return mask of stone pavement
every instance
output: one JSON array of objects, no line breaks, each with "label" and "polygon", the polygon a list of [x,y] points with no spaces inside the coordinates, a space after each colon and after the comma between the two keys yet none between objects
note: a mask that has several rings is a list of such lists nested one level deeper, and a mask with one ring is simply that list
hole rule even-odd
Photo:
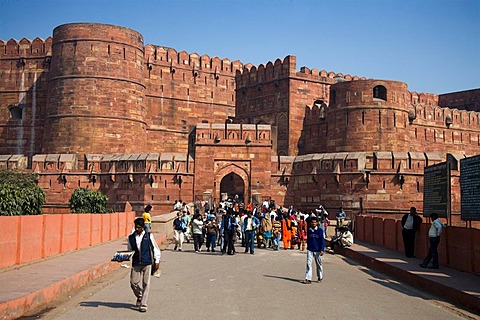
[{"label": "stone pavement", "polygon": [[[124,238],[115,241],[105,244],[51,258],[27,265],[21,266],[0,271],[0,319],[14,319],[31,312],[77,288],[113,270],[120,268],[120,263],[109,261],[116,250],[124,250],[126,243]],[[455,305],[460,306],[480,315],[480,277],[442,266],[440,270],[422,269],[418,266],[420,259],[407,259],[400,253],[368,244],[356,244],[350,248],[339,248],[339,253],[358,261],[368,267],[394,277],[407,284],[433,294]]]},{"label": "stone pavement", "polygon": [[419,264],[422,262],[424,257],[410,258],[406,258],[402,253],[366,243],[358,242],[348,248],[338,248],[339,253],[356,261],[369,268],[392,277],[411,286],[439,297],[453,304],[460,306],[480,315],[480,276],[440,265],[440,269],[427,269],[421,268]]}]

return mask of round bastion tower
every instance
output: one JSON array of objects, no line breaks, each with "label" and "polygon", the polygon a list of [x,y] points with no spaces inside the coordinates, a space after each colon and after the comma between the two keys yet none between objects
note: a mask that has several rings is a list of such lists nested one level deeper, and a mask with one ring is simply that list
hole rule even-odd
[{"label": "round bastion tower", "polygon": [[341,82],[332,85],[330,89],[330,103],[327,114],[328,132],[327,152],[354,152],[359,150],[368,152],[379,151],[409,151],[408,144],[409,111],[412,111],[410,93],[405,83],[396,81],[378,80],[357,80]]},{"label": "round bastion tower", "polygon": [[143,35],[133,30],[119,26],[91,23],[74,23],[57,26],[53,32],[52,59],[49,80],[49,88],[43,153],[79,153],[79,160],[83,161],[83,154],[146,153],[146,130],[144,98],[145,87],[144,80],[144,56]]}]

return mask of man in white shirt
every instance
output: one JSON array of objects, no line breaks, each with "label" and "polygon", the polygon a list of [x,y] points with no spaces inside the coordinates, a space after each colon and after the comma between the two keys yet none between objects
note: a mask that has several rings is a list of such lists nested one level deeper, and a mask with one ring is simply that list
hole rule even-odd
[{"label": "man in white shirt", "polygon": [[244,220],[242,225],[245,235],[245,253],[249,252],[250,250],[250,254],[254,254],[255,236],[256,229],[260,226],[260,222],[258,218],[252,215],[252,212],[248,211],[247,216]]},{"label": "man in white shirt", "polygon": [[[432,220],[432,224],[429,230],[429,240],[430,244],[427,256],[424,260],[422,264],[419,265],[423,268],[439,269],[438,253],[437,249],[440,241],[440,235],[445,226],[438,218],[438,214],[433,213],[429,216]],[[428,266],[432,257],[433,259],[432,266]]]},{"label": "man in white shirt", "polygon": [[406,257],[411,258],[415,258],[415,237],[416,233],[420,226],[422,222],[422,218],[418,215],[415,207],[410,207],[410,213],[403,216],[401,220],[402,230],[402,236],[404,244],[404,249]]},{"label": "man in white shirt", "polygon": [[[150,284],[150,278],[154,271],[158,269],[159,265],[161,252],[152,234],[148,232],[145,232],[145,223],[142,217],[134,219],[135,230],[128,238],[127,249],[134,252],[132,259],[132,268],[130,278],[131,287],[134,293],[137,298],[136,302],[136,306],[140,312],[147,312],[147,303]],[[152,265],[154,266],[154,270],[152,270]]]},{"label": "man in white shirt", "polygon": [[354,240],[353,239],[353,235],[347,227],[343,226],[338,229],[339,231],[339,235],[335,235],[332,239],[330,243],[330,253],[334,253],[334,248],[336,244],[340,245],[342,247],[349,247],[353,244]]}]

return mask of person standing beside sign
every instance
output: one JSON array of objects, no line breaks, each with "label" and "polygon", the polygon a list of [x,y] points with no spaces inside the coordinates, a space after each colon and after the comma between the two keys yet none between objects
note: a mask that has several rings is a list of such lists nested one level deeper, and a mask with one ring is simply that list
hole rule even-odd
[{"label": "person standing beside sign", "polygon": [[[440,235],[442,231],[446,226],[438,218],[438,214],[432,213],[430,216],[432,223],[428,233],[429,237],[429,241],[430,245],[429,244],[428,254],[425,258],[422,264],[419,265],[423,268],[439,269],[438,250],[437,250],[440,240]],[[432,257],[433,259],[432,266],[428,266]]]},{"label": "person standing beside sign", "polygon": [[404,244],[404,248],[406,257],[410,258],[415,257],[414,252],[415,254],[415,235],[418,229],[422,222],[422,219],[419,215],[418,217],[415,206],[410,208],[410,213],[403,216],[401,221],[402,227],[402,235]]}]

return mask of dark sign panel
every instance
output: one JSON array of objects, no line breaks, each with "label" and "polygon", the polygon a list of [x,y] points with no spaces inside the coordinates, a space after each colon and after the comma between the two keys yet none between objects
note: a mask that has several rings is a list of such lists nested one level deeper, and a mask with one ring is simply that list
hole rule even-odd
[{"label": "dark sign panel", "polygon": [[437,213],[439,217],[447,218],[449,199],[448,195],[449,185],[448,186],[449,179],[448,166],[446,162],[444,162],[424,168],[424,179],[423,198],[424,216],[429,217],[433,212]]},{"label": "dark sign panel", "polygon": [[461,200],[461,220],[471,220],[480,221],[480,155],[471,157],[460,160],[460,178]]}]

